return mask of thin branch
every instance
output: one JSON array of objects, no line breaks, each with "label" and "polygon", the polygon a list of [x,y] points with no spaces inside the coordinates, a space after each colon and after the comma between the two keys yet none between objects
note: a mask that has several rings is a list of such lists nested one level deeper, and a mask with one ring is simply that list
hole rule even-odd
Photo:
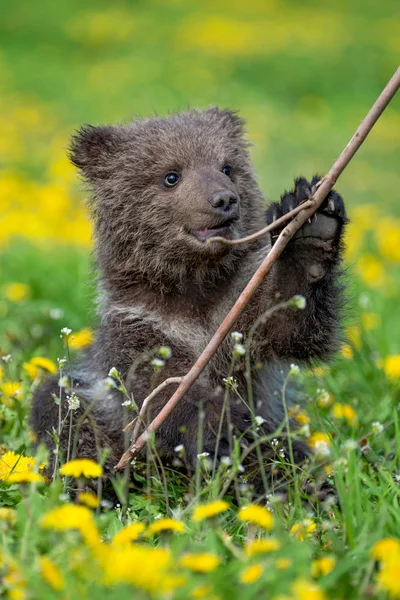
[{"label": "thin branch", "polygon": [[378,119],[400,86],[400,67],[399,67],[349,142],[324,178],[310,201],[311,205],[307,208],[303,208],[281,232],[274,245],[254,274],[228,314],[225,318],[201,355],[193,366],[183,378],[177,390],[148,427],[123,455],[115,468],[120,471],[142,449],[149,434],[155,432],[170,414],[175,406],[197,379],[216,352],[238,318],[290,240],[300,228],[316,211],[333,187],[339,176],[362,144]]}]

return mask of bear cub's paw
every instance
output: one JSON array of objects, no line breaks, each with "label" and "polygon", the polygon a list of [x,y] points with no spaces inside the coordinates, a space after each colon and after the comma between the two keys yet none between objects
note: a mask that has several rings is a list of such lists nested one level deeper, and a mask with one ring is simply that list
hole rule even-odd
[{"label": "bear cub's paw", "polygon": [[[347,221],[344,202],[341,196],[332,190],[325,199],[321,206],[312,218],[301,227],[294,237],[294,239],[300,239],[313,243],[317,239],[324,241],[329,241],[338,240],[343,226]],[[312,197],[316,190],[316,185],[321,178],[315,176],[310,183],[304,178],[299,178],[295,180],[295,187],[293,191],[285,193],[281,198],[280,203],[274,203],[267,209],[267,224],[270,224],[299,205]],[[270,233],[273,244],[284,227],[280,227]]]}]

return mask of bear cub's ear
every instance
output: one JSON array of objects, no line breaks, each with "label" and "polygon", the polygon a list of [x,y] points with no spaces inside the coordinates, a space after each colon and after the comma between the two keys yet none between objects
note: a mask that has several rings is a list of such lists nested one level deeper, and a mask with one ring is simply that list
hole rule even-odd
[{"label": "bear cub's ear", "polygon": [[72,163],[80,169],[88,180],[103,179],[108,178],[113,166],[114,158],[117,153],[120,142],[120,137],[118,134],[118,128],[114,126],[97,126],[85,125],[78,130],[73,136],[69,148],[69,156]]}]

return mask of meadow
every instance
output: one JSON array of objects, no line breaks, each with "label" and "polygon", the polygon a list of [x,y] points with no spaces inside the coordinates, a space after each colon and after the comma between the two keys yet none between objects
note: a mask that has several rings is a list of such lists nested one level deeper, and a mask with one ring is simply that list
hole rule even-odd
[{"label": "meadow", "polygon": [[[85,208],[85,188],[65,155],[71,133],[83,123],[125,122],[136,115],[163,114],[191,106],[205,107],[214,104],[236,108],[247,121],[254,160],[265,195],[273,200],[291,186],[294,176],[326,172],[395,70],[400,45],[398,1],[338,0],[336,4],[271,0],[182,2],[104,0],[61,3],[45,1],[9,3],[0,0],[0,493],[0,597],[13,599],[92,598],[173,598],[309,600],[400,597],[400,321],[398,313],[400,286],[400,126],[399,97],[395,98],[337,184],[351,218],[346,239],[346,275],[350,298],[344,317],[346,341],[332,361],[291,375],[301,378],[307,392],[307,404],[291,408],[299,427],[293,433],[311,446],[308,464],[294,467],[279,442],[270,440],[276,452],[272,468],[292,482],[286,494],[273,489],[257,503],[236,454],[231,465],[222,465],[214,478],[202,458],[192,481],[150,459],[148,467],[137,473],[127,495],[124,476],[114,477],[116,504],[98,492],[73,494],[73,490],[101,474],[101,464],[68,462],[45,477],[46,449],[35,447],[27,416],[33,391],[49,373],[56,373],[90,343],[97,320],[95,309],[95,277],[91,256],[91,228]],[[303,483],[309,479],[329,492],[319,496]],[[235,496],[228,483],[235,482]]]}]

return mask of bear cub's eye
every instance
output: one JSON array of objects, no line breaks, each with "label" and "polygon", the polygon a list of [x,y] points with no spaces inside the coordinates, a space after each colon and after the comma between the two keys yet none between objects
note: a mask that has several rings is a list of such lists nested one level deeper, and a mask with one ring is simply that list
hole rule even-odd
[{"label": "bear cub's eye", "polygon": [[232,171],[231,167],[227,165],[222,168],[222,172],[228,177],[231,177],[232,173]]},{"label": "bear cub's eye", "polygon": [[171,187],[175,186],[178,182],[180,178],[180,177],[179,173],[174,172],[170,172],[165,175],[164,179],[164,183],[166,187]]}]

